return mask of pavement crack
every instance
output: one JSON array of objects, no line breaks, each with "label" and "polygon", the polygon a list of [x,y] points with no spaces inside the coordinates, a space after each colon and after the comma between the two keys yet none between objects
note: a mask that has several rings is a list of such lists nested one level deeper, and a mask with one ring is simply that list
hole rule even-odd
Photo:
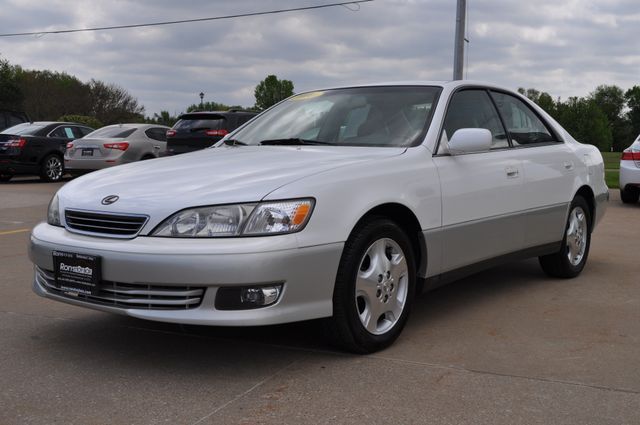
[{"label": "pavement crack", "polygon": [[201,423],[205,420],[211,417],[219,412],[228,406],[250,394],[250,393],[259,388],[298,362],[298,359],[292,362],[281,368],[274,373],[268,376],[251,387],[245,391],[237,395],[198,420],[190,425],[196,425]]}]

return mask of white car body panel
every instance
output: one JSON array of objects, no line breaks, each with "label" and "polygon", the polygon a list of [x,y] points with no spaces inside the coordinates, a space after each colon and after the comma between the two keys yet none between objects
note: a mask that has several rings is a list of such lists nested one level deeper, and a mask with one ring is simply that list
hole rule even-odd
[{"label": "white car body panel", "polygon": [[[595,147],[578,143],[542,110],[519,95],[547,121],[563,139],[562,143],[457,155],[437,154],[438,140],[451,94],[463,87],[496,87],[482,83],[466,82],[404,82],[385,85],[441,86],[442,90],[423,142],[413,147],[256,146],[226,146],[99,171],[67,183],[58,193],[60,209],[148,215],[149,219],[135,239],[123,240],[75,234],[70,230],[41,223],[31,235],[30,255],[39,270],[52,270],[51,252],[58,250],[101,256],[103,260],[103,278],[119,282],[185,286],[196,284],[207,287],[202,303],[197,309],[181,311],[147,310],[99,305],[51,293],[37,271],[33,289],[40,295],[75,304],[155,320],[218,325],[262,325],[331,316],[332,292],[343,246],[360,220],[371,211],[403,210],[404,223],[415,231],[420,266],[417,274],[435,286],[439,278],[500,256],[524,252],[537,256],[548,252],[562,240],[570,202],[579,191],[592,200],[595,226],[603,215],[608,197],[602,157]],[[316,206],[304,231],[287,235],[247,238],[178,239],[150,237],[152,230],[176,212],[192,207],[313,197]],[[218,311],[214,304],[216,291],[222,286],[239,286],[267,282],[284,282],[284,292],[276,305],[248,311]],[[101,199],[114,194],[121,198],[113,205],[101,205]]]}]

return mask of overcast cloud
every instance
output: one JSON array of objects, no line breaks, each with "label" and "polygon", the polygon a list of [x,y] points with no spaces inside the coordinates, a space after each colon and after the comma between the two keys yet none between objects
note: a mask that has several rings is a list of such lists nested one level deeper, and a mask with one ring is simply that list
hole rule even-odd
[{"label": "overcast cloud", "polygon": [[[85,81],[94,78],[119,84],[136,96],[150,114],[164,109],[176,114],[188,105],[199,102],[198,92],[205,91],[205,99],[230,104],[252,105],[254,86],[269,73],[292,80],[296,91],[361,82],[404,80],[449,80],[452,74],[455,0],[378,0],[362,5],[357,13],[341,7],[318,10],[170,26],[36,37],[0,38],[0,56],[29,69],[48,69],[70,73]],[[557,96],[585,95],[599,84],[616,84],[625,89],[640,83],[640,3],[636,0],[539,0],[533,1],[495,0],[468,0],[470,42],[466,75],[469,79],[490,81],[514,89],[521,86],[538,88]],[[2,33],[127,24],[214,16],[329,3],[333,0],[219,0],[215,1],[123,0],[100,1],[26,0],[1,0],[0,28]]]}]

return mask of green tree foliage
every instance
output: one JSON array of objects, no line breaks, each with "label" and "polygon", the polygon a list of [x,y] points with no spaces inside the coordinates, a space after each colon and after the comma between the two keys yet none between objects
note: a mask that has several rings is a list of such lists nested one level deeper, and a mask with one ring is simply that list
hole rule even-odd
[{"label": "green tree foliage", "polygon": [[518,92],[531,100],[540,106],[544,110],[551,115],[553,115],[555,108],[555,103],[550,95],[546,92],[541,92],[537,90],[532,88],[526,89],[522,88],[518,88]]},{"label": "green tree foliage", "polygon": [[627,120],[629,121],[631,137],[633,139],[639,135],[640,135],[640,86],[636,85],[630,89],[625,92],[625,99],[627,103],[628,111],[626,115]]},{"label": "green tree foliage", "polygon": [[218,103],[213,101],[209,101],[202,104],[193,104],[186,108],[186,112],[205,111],[227,111],[232,109],[243,110],[245,109],[242,106],[236,105],[231,106],[222,103]]},{"label": "green tree foliage", "polygon": [[22,93],[19,81],[20,68],[13,66],[6,60],[0,58],[0,107],[11,110],[20,110],[23,108],[24,94]]},{"label": "green tree foliage", "polygon": [[57,119],[57,121],[70,122],[76,123],[83,124],[94,129],[98,129],[104,126],[100,121],[93,117],[81,115],[63,115]]},{"label": "green tree foliage", "polygon": [[613,137],[606,114],[601,110],[596,102],[590,98],[585,98],[571,97],[565,102],[558,101],[556,104],[555,119],[577,140],[581,142],[594,145],[602,151],[608,151],[611,149]]},{"label": "green tree foliage", "polygon": [[59,116],[75,114],[86,115],[93,115],[89,111],[91,98],[89,87],[78,79],[68,74],[49,71],[42,71],[20,70],[20,87],[24,97],[24,109],[34,121],[47,120],[56,120]]},{"label": "green tree foliage", "polygon": [[147,117],[145,120],[146,123],[163,125],[171,127],[178,121],[178,116],[171,115],[168,111],[162,110],[160,114],[154,113],[153,117]]},{"label": "green tree foliage", "polygon": [[259,109],[263,110],[268,108],[286,98],[294,94],[294,86],[292,81],[288,80],[280,80],[274,75],[269,75],[255,87],[254,93],[256,101],[255,106]]},{"label": "green tree foliage", "polygon": [[607,117],[609,129],[611,128],[613,149],[616,151],[620,151],[628,146],[628,142],[632,137],[632,130],[631,125],[627,117],[622,114],[626,103],[624,91],[616,85],[600,85],[589,95]]},{"label": "green tree foliage", "polygon": [[106,125],[118,123],[133,122],[144,122],[144,107],[138,104],[138,101],[123,88],[115,84],[110,84],[100,81],[92,79],[88,84],[89,90],[91,115],[95,117]]}]

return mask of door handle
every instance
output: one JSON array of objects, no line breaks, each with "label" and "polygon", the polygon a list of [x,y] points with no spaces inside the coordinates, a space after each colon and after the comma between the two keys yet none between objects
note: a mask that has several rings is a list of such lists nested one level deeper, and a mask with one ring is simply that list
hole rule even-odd
[{"label": "door handle", "polygon": [[506,174],[508,178],[516,178],[519,176],[519,172],[517,168],[515,167],[506,167],[505,170]]}]

